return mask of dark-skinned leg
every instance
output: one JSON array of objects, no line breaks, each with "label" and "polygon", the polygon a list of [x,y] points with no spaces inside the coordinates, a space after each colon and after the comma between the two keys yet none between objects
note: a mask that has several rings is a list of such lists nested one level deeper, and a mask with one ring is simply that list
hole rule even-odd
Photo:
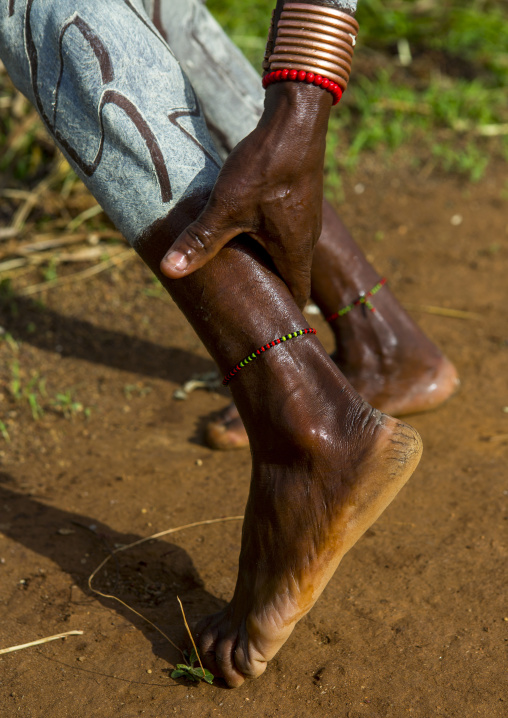
[{"label": "dark-skinned leg", "polygon": [[[229,384],[249,437],[253,464],[250,494],[246,510],[237,583],[232,601],[223,611],[202,621],[198,627],[199,643],[205,665],[233,686],[239,686],[246,677],[258,677],[292,631],[297,621],[313,606],[343,556],[386,507],[413,472],[421,452],[420,438],[412,428],[373,409],[356,393],[315,337],[307,335],[278,346],[244,368]],[[251,350],[279,336],[308,325],[282,281],[261,261],[248,240],[229,244],[209,264],[186,279],[162,280],[197,332],[223,373]],[[164,226],[139,248],[140,254],[159,276],[158,261],[180,228]],[[179,227],[187,225],[189,218],[184,218]]]},{"label": "dark-skinned leg", "polygon": [[[374,297],[375,314],[357,309],[335,320],[331,326],[337,344],[333,359],[360,395],[381,411],[397,416],[430,410],[438,406],[451,396],[458,388],[458,377],[454,367],[425,335],[401,306],[387,285]],[[369,263],[332,207],[325,201],[323,211],[323,229],[315,250],[312,268],[312,297],[325,316],[329,316],[374,286],[379,279],[379,275]],[[230,404],[207,425],[206,436],[208,444],[214,448],[227,450],[247,446],[247,435],[234,404]]]},{"label": "dark-skinned leg", "polygon": [[[422,331],[401,306],[390,290],[387,285],[374,297],[375,313],[356,309],[330,323],[336,342],[336,351],[333,358],[361,396],[382,411],[399,416],[430,410],[441,404],[458,389],[458,378],[455,368]],[[340,307],[356,299],[361,291],[369,291],[381,278],[368,262],[333,209],[325,203],[323,231],[320,241],[321,247],[315,258],[312,269],[312,297],[325,316],[331,316]]]}]

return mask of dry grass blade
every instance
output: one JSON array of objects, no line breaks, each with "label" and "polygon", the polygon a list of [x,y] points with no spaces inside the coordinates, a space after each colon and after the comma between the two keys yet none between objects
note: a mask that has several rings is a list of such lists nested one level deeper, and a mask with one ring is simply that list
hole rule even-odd
[{"label": "dry grass blade", "polygon": [[29,286],[17,291],[18,296],[30,296],[51,288],[62,285],[79,281],[84,281],[102,272],[120,264],[136,255],[131,248],[99,264],[81,271],[74,273],[52,280],[34,285]]},{"label": "dry grass blade", "polygon": [[493,442],[500,441],[504,441],[508,440],[508,434],[495,434],[497,435],[492,435],[485,437],[481,437],[486,441]]},{"label": "dry grass blade", "polygon": [[18,645],[3,649],[0,649],[0,654],[5,654],[16,651],[35,646],[50,642],[58,639],[73,635],[83,635],[84,632],[80,630],[74,630],[58,634],[57,634],[27,643]]},{"label": "dry grass blade", "polygon": [[27,190],[23,190],[6,188],[0,192],[0,196],[8,199],[21,200],[25,201],[31,198],[33,193]]},{"label": "dry grass blade", "polygon": [[140,545],[148,541],[157,539],[161,537],[187,529],[200,526],[231,521],[243,520],[244,516],[232,516],[215,519],[211,519],[195,522],[165,530],[140,539],[127,545],[118,547],[109,554],[90,575],[87,582],[90,590],[94,593],[102,597],[112,599],[118,602],[150,625],[162,635],[182,656],[185,661],[186,659],[184,653],[159,627],[147,618],[114,595],[106,594],[93,587],[93,580],[100,571],[115,554],[125,551]]},{"label": "dry grass blade", "polygon": [[491,124],[481,125],[476,128],[476,133],[482,136],[490,137],[494,137],[504,135],[508,135],[508,122],[503,124]]},{"label": "dry grass blade", "polygon": [[105,230],[101,231],[83,232],[62,235],[56,238],[53,234],[45,234],[35,235],[36,241],[25,244],[18,248],[24,252],[41,251],[83,242],[87,242],[93,244],[97,241],[110,239],[121,240],[125,241],[122,234],[115,230]]},{"label": "dry grass blade", "polygon": [[205,671],[196,645],[189,626],[186,617],[185,613],[181,599],[177,595],[177,599],[180,606],[185,626],[189,636],[197,658],[202,671],[203,676],[205,676]]},{"label": "dry grass blade", "polygon": [[16,259],[12,259],[2,263],[0,263],[0,273],[2,273],[16,269],[20,267],[23,267],[30,264],[29,260],[25,258],[18,258]]},{"label": "dry grass blade", "polygon": [[16,236],[19,232],[20,231],[16,229],[11,227],[9,228],[0,228],[0,240],[10,239]]},{"label": "dry grass blade", "polygon": [[408,303],[404,303],[403,307],[408,310],[448,317],[469,320],[477,320],[481,319],[481,315],[476,313],[460,310],[427,305],[420,305]]},{"label": "dry grass blade", "polygon": [[103,212],[103,208],[97,204],[82,212],[69,223],[67,228],[72,231],[76,229],[87,220],[92,218]]},{"label": "dry grass blade", "polygon": [[[32,241],[21,244],[17,243],[13,243],[0,253],[1,258],[14,255],[18,255],[25,256],[37,252],[42,252],[67,246],[81,243],[95,246],[102,240],[123,240],[123,244],[128,244],[121,233],[113,230],[104,230],[100,231],[82,232],[70,234],[65,234],[55,238],[55,233],[38,234],[33,238],[37,241]],[[0,229],[0,239],[10,239],[17,235],[17,231],[10,229],[4,230]],[[4,236],[1,232],[5,232]]]},{"label": "dry grass blade", "polygon": [[17,231],[21,230],[30,213],[39,201],[42,194],[47,190],[58,175],[60,170],[60,161],[55,163],[55,164],[49,175],[48,174],[26,198],[23,203],[18,209],[15,214],[12,222],[11,227]]},{"label": "dry grass blade", "polygon": [[166,639],[175,649],[179,651],[185,661],[185,656],[182,650],[155,624],[149,619],[144,616],[139,612],[130,606],[121,599],[111,594],[106,594],[95,588],[90,584],[96,572],[102,568],[110,557],[109,555],[100,565],[93,574],[89,577],[88,584],[89,587],[92,592],[104,598],[111,599],[116,601],[143,620],[150,625]]},{"label": "dry grass blade", "polygon": [[114,248],[107,245],[100,245],[96,246],[89,246],[75,252],[71,253],[48,252],[30,253],[26,256],[20,258],[8,260],[0,264],[0,272],[7,271],[23,266],[36,266],[49,263],[49,261],[56,265],[67,263],[80,263],[100,259],[104,261],[117,257],[122,251],[122,247]]}]

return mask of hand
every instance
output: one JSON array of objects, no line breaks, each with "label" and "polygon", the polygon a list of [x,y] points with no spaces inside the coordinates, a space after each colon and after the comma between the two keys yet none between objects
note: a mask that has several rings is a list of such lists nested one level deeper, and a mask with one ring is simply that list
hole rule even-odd
[{"label": "hand", "polygon": [[161,262],[161,271],[170,278],[184,277],[205,264],[230,240],[242,233],[248,233],[266,249],[299,306],[303,308],[310,292],[310,273],[313,249],[320,235],[323,186],[323,168],[327,123],[332,100],[331,94],[317,87],[291,82],[273,84],[267,89],[264,113],[256,129],[237,145],[224,164],[206,206],[200,215],[178,238]]}]

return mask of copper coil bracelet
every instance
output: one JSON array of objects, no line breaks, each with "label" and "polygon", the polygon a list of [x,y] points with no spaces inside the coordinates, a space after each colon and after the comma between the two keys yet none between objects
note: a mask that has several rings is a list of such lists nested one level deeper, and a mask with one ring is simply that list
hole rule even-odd
[{"label": "copper coil bracelet", "polygon": [[358,30],[358,23],[352,16],[330,7],[294,2],[286,2],[283,7],[275,33],[273,25],[273,17],[263,65],[264,71],[295,70],[325,77],[338,84],[343,92],[348,84],[354,47]]}]

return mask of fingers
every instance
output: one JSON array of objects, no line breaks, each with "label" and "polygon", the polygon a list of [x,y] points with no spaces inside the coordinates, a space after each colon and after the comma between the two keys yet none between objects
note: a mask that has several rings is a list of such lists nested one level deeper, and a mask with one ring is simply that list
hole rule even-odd
[{"label": "fingers", "polygon": [[309,299],[311,287],[311,271],[312,253],[307,258],[297,263],[294,258],[282,259],[278,257],[273,259],[277,269],[292,295],[299,309],[302,311]]},{"label": "fingers", "polygon": [[222,216],[216,211],[206,208],[197,220],[187,227],[179,236],[162,260],[160,266],[162,273],[171,278],[177,279],[186,276],[201,267],[214,257],[225,244],[241,233],[242,229],[231,223],[229,219]]}]

